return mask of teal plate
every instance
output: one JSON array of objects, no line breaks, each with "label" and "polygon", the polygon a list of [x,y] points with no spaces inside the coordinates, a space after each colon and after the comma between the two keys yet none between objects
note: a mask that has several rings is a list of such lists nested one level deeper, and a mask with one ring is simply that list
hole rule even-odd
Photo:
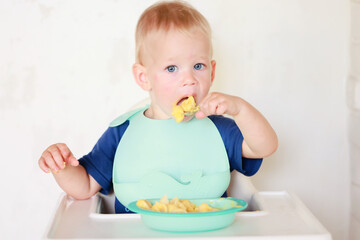
[{"label": "teal plate", "polygon": [[[188,199],[198,206],[202,203],[208,203],[210,207],[221,209],[217,211],[192,213],[166,213],[153,211],[140,208],[136,205],[136,201],[129,203],[128,208],[132,211],[141,214],[142,221],[149,227],[156,230],[170,232],[197,232],[217,230],[228,226],[234,222],[236,212],[243,210],[248,206],[247,202],[243,200],[234,198],[219,198],[215,199]],[[161,199],[147,199],[153,204]]]}]

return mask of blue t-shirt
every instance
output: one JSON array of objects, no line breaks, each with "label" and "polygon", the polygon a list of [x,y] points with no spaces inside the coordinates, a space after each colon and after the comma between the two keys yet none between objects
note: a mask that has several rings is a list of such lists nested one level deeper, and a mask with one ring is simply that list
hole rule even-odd
[{"label": "blue t-shirt", "polygon": [[[79,161],[80,163],[87,171],[99,184],[102,187],[101,192],[104,194],[108,194],[112,189],[112,179],[114,158],[119,143],[130,122],[126,120],[123,124],[113,127],[109,127],[100,138],[90,153],[82,157]],[[213,115],[208,117],[216,126],[222,138],[229,159],[230,171],[236,170],[245,175],[246,176],[253,176],[258,170],[262,162],[262,159],[250,159],[242,157],[242,150],[243,136],[241,132],[233,119],[227,118],[223,116]],[[115,198],[115,213],[125,213],[130,211],[125,207]],[[222,195],[226,197],[226,192]]]}]

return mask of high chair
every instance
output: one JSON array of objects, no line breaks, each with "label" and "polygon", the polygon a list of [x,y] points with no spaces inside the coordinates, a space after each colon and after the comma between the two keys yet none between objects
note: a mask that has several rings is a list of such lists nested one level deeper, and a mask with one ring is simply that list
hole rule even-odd
[{"label": "high chair", "polygon": [[[115,214],[114,205],[114,192],[106,196],[100,193],[87,200],[75,200],[65,194],[61,195],[59,202],[43,238],[47,240],[54,239],[98,239],[193,239],[262,239],[271,240],[280,239],[327,240],[332,239],[330,234],[301,201],[296,195],[283,191],[259,191],[254,187],[249,178],[233,170],[231,174],[231,181],[227,191],[228,196],[245,200],[249,206],[243,211],[236,213],[234,222],[228,227],[218,230],[205,232],[185,233],[172,233],[153,230],[144,225],[139,214]],[[148,103],[148,98],[134,106],[135,109]]]}]

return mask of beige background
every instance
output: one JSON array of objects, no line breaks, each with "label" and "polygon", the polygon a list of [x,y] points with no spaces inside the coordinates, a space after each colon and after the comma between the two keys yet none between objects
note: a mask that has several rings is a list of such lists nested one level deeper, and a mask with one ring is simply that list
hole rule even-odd
[{"label": "beige background", "polygon": [[[54,211],[61,190],[51,176],[40,171],[36,162],[47,145],[57,142],[66,142],[78,158],[88,153],[111,121],[147,95],[134,82],[131,73],[131,66],[134,61],[134,31],[137,20],[142,11],[155,1],[86,1],[24,0],[12,1],[0,0],[0,113],[1,187],[2,193],[0,221],[2,239],[37,239],[41,237]],[[213,38],[217,68],[214,90],[240,96],[250,102],[264,114],[278,133],[280,145],[276,153],[265,160],[258,174],[251,179],[259,190],[285,190],[295,193],[301,199],[337,240],[347,239],[350,219],[350,162],[347,133],[346,81],[348,74],[350,22],[350,2],[345,0],[232,0],[219,1],[191,0],[192,4],[207,17],[214,31]],[[352,127],[360,128],[359,122]]]}]

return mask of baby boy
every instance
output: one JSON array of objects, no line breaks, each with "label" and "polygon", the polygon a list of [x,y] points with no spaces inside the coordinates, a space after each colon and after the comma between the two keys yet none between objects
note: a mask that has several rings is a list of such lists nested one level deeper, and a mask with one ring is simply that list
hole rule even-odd
[{"label": "baby boy", "polygon": [[[277,149],[277,136],[267,120],[251,105],[242,98],[217,92],[208,92],[215,78],[216,61],[212,59],[211,29],[206,19],[196,10],[188,4],[180,1],[168,1],[154,4],[144,11],[139,20],[136,30],[136,62],[132,69],[136,84],[149,93],[150,104],[146,107],[129,112],[114,120],[98,141],[91,152],[77,161],[65,143],[53,144],[44,151],[39,161],[40,168],[46,172],[52,172],[59,186],[68,194],[76,199],[87,199],[100,191],[106,194],[114,189],[116,197],[115,208],[117,213],[128,212],[126,206],[132,201],[142,198],[159,198],[166,194],[169,198],[177,196],[181,198],[211,198],[224,196],[230,180],[230,172],[234,169],[249,177],[257,172],[262,162],[262,158],[269,156]],[[193,97],[200,108],[195,114],[185,116],[181,123],[177,123],[172,115],[173,107],[180,104],[189,97]],[[233,118],[224,117],[225,113]]]}]

